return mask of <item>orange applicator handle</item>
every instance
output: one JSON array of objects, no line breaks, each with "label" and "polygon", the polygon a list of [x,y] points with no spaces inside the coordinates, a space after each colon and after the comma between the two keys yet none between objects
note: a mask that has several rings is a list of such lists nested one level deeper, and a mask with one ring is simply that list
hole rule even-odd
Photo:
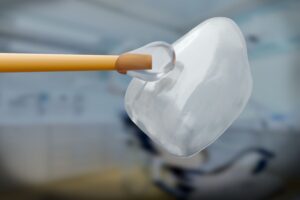
[{"label": "orange applicator handle", "polygon": [[137,54],[123,54],[119,56],[117,55],[76,55],[54,54],[24,54],[4,53],[0,53],[0,72],[39,72],[62,71],[93,71],[116,70],[121,73],[125,73],[129,70],[146,70],[152,68],[152,59],[151,55]]}]

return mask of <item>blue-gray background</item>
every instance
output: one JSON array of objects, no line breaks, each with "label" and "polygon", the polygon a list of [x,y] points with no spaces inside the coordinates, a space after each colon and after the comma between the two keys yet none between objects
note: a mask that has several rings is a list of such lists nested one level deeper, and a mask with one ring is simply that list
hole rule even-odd
[{"label": "blue-gray background", "polygon": [[[140,132],[131,127],[124,112],[123,97],[130,78],[111,72],[32,73],[28,74],[0,74],[0,183],[4,190],[3,195],[10,195],[16,188],[47,187],[58,182],[63,182],[61,187],[55,186],[54,193],[59,196],[65,185],[70,184],[69,194],[79,189],[78,195],[84,198],[92,192],[96,198],[104,196],[141,195],[149,188],[155,188],[149,195],[164,195],[165,198],[198,196],[204,196],[209,199],[213,193],[224,194],[224,186],[229,182],[221,178],[214,182],[209,178],[227,173],[234,191],[239,190],[237,186],[247,181],[256,186],[250,192],[260,198],[298,196],[299,180],[300,127],[299,123],[300,91],[300,22],[300,1],[294,0],[210,0],[167,0],[163,1],[143,0],[57,0],[50,1],[26,0],[0,0],[0,52],[57,53],[90,54],[118,54],[157,40],[172,43],[193,27],[210,17],[221,16],[229,17],[236,21],[241,28],[247,42],[249,57],[254,80],[253,94],[244,113],[220,139],[205,151],[191,158],[183,160],[171,156],[154,145],[156,154],[140,142],[148,139],[138,137]],[[184,193],[177,186],[184,178],[175,175],[158,163],[178,167],[186,174],[190,168],[200,172],[189,176],[198,181],[190,181],[193,191]],[[80,180],[76,189],[66,180],[75,180],[88,174],[95,174],[89,186]],[[255,174],[249,173],[258,167],[262,169],[259,176],[264,176],[263,183],[270,187],[264,188],[255,183]],[[111,181],[112,188],[107,192],[101,187]],[[49,189],[37,193],[43,197],[49,194]],[[22,189],[25,193],[36,194],[32,189]],[[171,179],[157,172],[170,173]],[[81,189],[95,187],[98,192]],[[166,179],[172,183],[170,187],[165,186]],[[248,193],[235,193],[239,197]],[[245,180],[237,180],[246,174]],[[252,154],[260,158],[251,159]],[[117,182],[110,180],[118,176]],[[260,163],[267,163],[265,167]],[[279,183],[273,185],[268,182]]]}]

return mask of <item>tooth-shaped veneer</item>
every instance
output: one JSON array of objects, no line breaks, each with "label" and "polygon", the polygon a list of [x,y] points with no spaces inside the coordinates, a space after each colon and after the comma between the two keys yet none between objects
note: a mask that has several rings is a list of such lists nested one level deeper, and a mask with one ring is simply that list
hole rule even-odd
[{"label": "tooth-shaped veneer", "polygon": [[130,117],[141,130],[171,153],[176,155],[187,156],[199,152],[218,138],[232,123],[239,115],[245,106],[251,93],[252,87],[252,79],[248,61],[246,46],[243,36],[237,25],[231,20],[227,18],[213,18],[204,22],[196,27],[173,44],[176,55],[176,64],[175,68],[160,80],[152,82],[148,82],[135,78],[131,82],[127,90],[125,98],[125,108]]}]

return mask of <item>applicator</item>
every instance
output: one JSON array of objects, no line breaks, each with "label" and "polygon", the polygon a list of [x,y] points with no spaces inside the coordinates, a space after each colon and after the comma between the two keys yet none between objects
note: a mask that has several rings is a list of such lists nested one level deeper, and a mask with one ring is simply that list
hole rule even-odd
[{"label": "applicator", "polygon": [[74,55],[52,54],[16,54],[14,53],[10,54],[2,53],[0,56],[0,72],[39,72],[62,71],[99,71],[116,70],[122,73],[125,73],[129,70],[148,70],[152,69],[152,56],[144,54],[130,54],[130,53],[119,55]]}]

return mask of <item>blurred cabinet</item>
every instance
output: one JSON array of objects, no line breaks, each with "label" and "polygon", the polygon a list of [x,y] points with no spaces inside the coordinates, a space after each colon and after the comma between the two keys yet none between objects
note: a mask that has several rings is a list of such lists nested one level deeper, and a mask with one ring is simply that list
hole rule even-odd
[{"label": "blurred cabinet", "polygon": [[118,151],[121,144],[118,139],[121,128],[115,125],[103,124],[81,124],[77,125],[43,125],[5,126],[0,127],[0,164],[1,176],[15,181],[36,183],[53,180],[96,171],[109,169],[113,166],[118,165],[119,160],[118,155],[122,152]]}]

